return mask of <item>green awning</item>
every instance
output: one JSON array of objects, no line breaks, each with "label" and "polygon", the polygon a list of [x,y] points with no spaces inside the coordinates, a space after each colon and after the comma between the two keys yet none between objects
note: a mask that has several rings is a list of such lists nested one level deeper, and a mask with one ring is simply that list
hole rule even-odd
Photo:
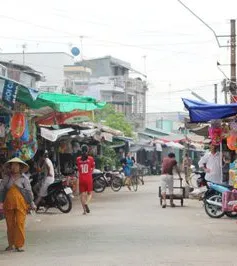
[{"label": "green awning", "polygon": [[43,92],[41,94],[40,92],[35,101],[31,96],[30,97],[27,88],[20,88],[22,89],[18,91],[17,96],[17,101],[26,104],[29,108],[34,109],[39,109],[45,107],[49,107],[58,112],[70,112],[74,110],[80,110],[91,111],[96,109],[100,109],[104,107],[106,103],[104,102],[97,102],[95,98],[86,96],[81,96],[69,94],[62,94]]}]

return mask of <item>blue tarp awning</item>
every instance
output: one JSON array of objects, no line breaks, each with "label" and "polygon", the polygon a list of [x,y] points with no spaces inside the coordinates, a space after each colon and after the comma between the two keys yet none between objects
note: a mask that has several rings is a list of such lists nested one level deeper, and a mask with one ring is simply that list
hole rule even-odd
[{"label": "blue tarp awning", "polygon": [[182,98],[185,108],[189,111],[190,121],[191,122],[196,123],[203,122],[207,122],[211,120],[220,119],[229,117],[233,116],[237,114],[237,103],[227,104],[219,104],[203,102],[188,99]]}]

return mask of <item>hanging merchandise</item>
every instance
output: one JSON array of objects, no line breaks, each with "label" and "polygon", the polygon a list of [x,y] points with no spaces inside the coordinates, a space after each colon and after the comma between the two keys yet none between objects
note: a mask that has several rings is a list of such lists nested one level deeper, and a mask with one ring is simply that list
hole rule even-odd
[{"label": "hanging merchandise", "polygon": [[211,139],[213,145],[219,145],[221,143],[222,139],[222,132],[221,121],[219,120],[212,120],[211,122],[211,126],[208,131],[209,132],[209,136]]},{"label": "hanging merchandise", "polygon": [[27,142],[28,142],[30,137],[29,131],[29,127],[27,119],[25,119],[25,129],[23,134],[20,139],[22,140],[20,141]]},{"label": "hanging merchandise", "polygon": [[33,158],[37,150],[35,142],[33,142],[31,143],[23,144],[19,150],[17,151],[18,155],[18,157],[22,160],[27,161]]},{"label": "hanging merchandise", "polygon": [[209,135],[211,139],[213,145],[219,145],[221,143],[222,139],[222,128],[211,128],[213,127],[209,128]]},{"label": "hanging merchandise", "polygon": [[25,128],[25,117],[23,113],[18,113],[20,112],[16,113],[12,116],[10,127],[11,133],[14,138],[19,138],[23,135]]},{"label": "hanging merchandise", "polygon": [[237,123],[235,122],[231,122],[230,125],[230,135],[233,135],[237,136]]},{"label": "hanging merchandise", "polygon": [[18,154],[19,158],[26,161],[32,159],[35,155],[37,151],[38,147],[37,136],[37,131],[35,123],[33,119],[32,119],[28,121],[28,142],[23,144],[20,148],[19,147]]},{"label": "hanging merchandise", "polygon": [[225,138],[229,137],[230,135],[230,129],[228,124],[224,123],[222,126],[222,137]]},{"label": "hanging merchandise", "polygon": [[227,147],[231,150],[237,150],[237,136],[235,135],[230,135],[227,139]]},{"label": "hanging merchandise", "polygon": [[232,187],[237,188],[237,160],[236,160],[232,163],[230,163],[229,178],[229,185],[234,186]]}]

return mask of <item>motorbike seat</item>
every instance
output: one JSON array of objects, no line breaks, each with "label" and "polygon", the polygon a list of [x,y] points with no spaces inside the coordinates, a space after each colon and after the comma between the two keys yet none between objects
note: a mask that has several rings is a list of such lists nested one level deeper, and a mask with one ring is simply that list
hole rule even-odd
[{"label": "motorbike seat", "polygon": [[52,190],[59,185],[62,181],[63,180],[56,180],[51,184],[50,184],[48,188],[48,192]]},{"label": "motorbike seat", "polygon": [[202,175],[206,173],[202,171],[195,171],[194,173],[198,175]]},{"label": "motorbike seat", "polygon": [[226,184],[221,184],[208,181],[207,182],[220,186],[225,187],[231,190],[233,189],[233,186]]},{"label": "motorbike seat", "polygon": [[219,184],[222,186],[230,189],[231,191],[233,188],[233,186],[225,184]]}]

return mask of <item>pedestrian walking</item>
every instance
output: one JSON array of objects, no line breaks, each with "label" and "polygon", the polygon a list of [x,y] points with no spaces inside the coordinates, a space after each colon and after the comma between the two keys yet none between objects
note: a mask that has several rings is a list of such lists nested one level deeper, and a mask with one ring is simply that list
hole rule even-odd
[{"label": "pedestrian walking", "polygon": [[24,251],[22,248],[25,242],[25,223],[27,212],[29,208],[35,209],[36,207],[33,201],[33,195],[28,177],[24,173],[28,171],[29,167],[27,164],[18,158],[14,158],[6,162],[4,166],[7,172],[2,181],[0,185],[0,204],[3,208],[6,220],[7,227],[8,243],[8,247],[4,250],[9,251],[14,251],[20,252]]},{"label": "pedestrian walking", "polygon": [[174,153],[170,153],[169,152],[168,157],[165,157],[162,162],[162,166],[161,185],[161,192],[163,200],[163,203],[162,208],[166,208],[166,188],[168,187],[170,199],[170,203],[171,207],[175,207],[175,205],[173,202],[173,190],[174,182],[173,173],[173,169],[175,169],[176,170],[178,174],[180,179],[182,179],[180,173],[179,169],[177,165],[177,162],[175,158],[175,154]]},{"label": "pedestrian walking", "polygon": [[185,180],[188,185],[190,185],[189,182],[189,177],[191,173],[191,169],[192,161],[190,157],[189,157],[187,153],[186,153],[183,160],[183,171],[184,169]]},{"label": "pedestrian walking", "polygon": [[125,177],[126,182],[127,181],[125,185],[127,186],[130,191],[131,191],[131,168],[133,165],[133,161],[131,157],[131,154],[129,153],[127,153],[125,157],[121,161]]},{"label": "pedestrian walking", "polygon": [[88,155],[89,149],[87,145],[82,145],[81,150],[82,151],[82,155],[77,158],[77,165],[79,176],[79,186],[80,198],[83,209],[83,214],[85,215],[90,212],[89,206],[88,206],[92,198],[93,186],[93,179],[92,174],[95,167],[95,162],[93,157]]}]

